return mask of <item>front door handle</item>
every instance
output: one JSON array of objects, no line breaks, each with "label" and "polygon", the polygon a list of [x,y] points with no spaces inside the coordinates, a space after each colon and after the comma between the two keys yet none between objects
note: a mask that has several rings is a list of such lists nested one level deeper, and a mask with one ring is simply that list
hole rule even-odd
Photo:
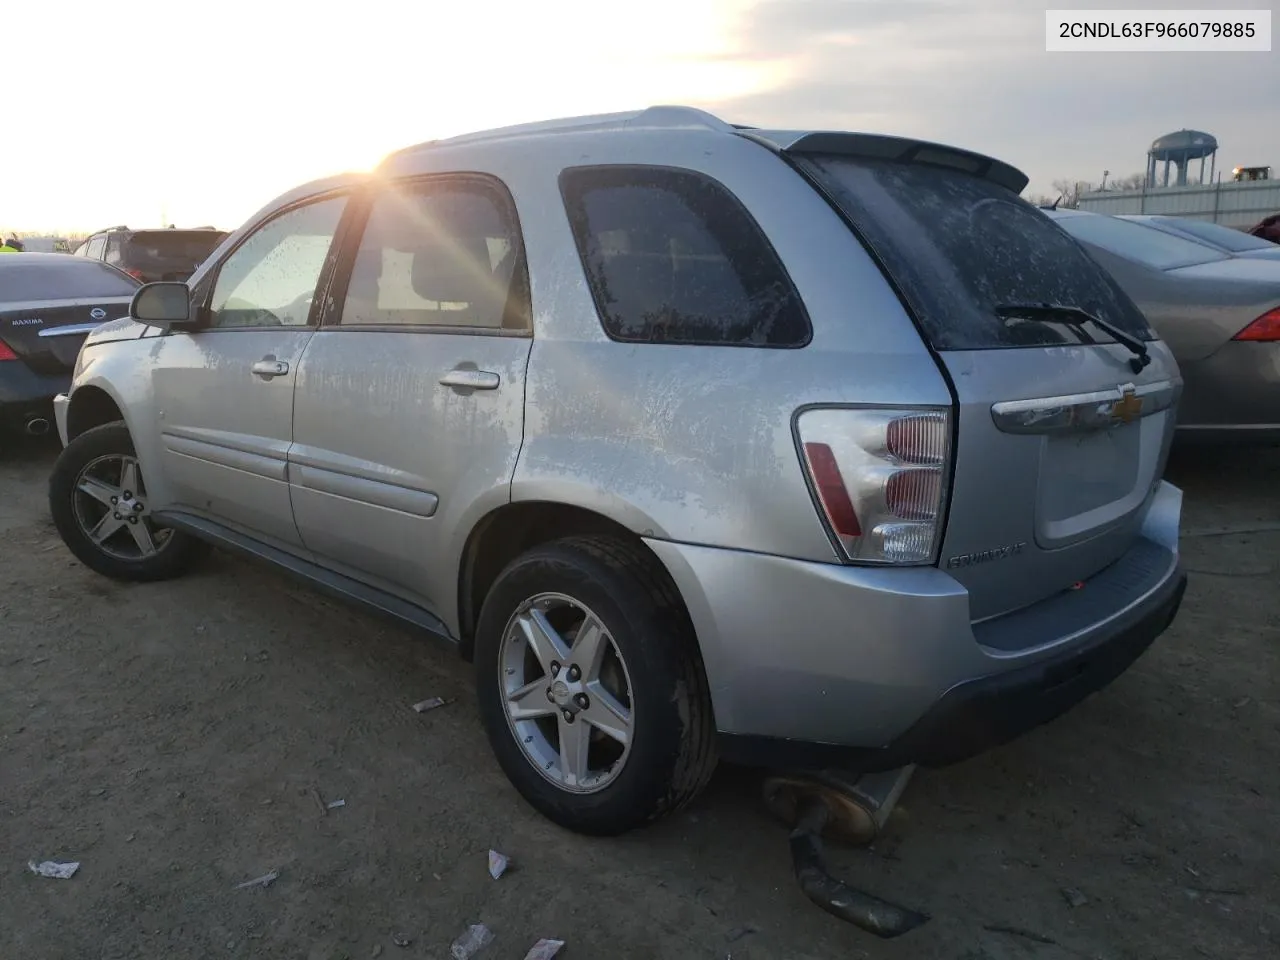
[{"label": "front door handle", "polygon": [[458,388],[481,390],[494,390],[500,385],[500,377],[498,373],[475,369],[457,368],[450,371],[438,381],[442,385]]},{"label": "front door handle", "polygon": [[254,363],[251,368],[252,373],[267,379],[284,375],[289,372],[289,364],[285,361],[277,360],[271,357],[267,357]]}]

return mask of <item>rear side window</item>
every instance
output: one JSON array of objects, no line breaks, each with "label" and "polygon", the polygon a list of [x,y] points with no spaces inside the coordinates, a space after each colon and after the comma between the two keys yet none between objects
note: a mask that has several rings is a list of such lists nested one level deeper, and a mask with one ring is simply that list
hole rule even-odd
[{"label": "rear side window", "polygon": [[560,176],[561,192],[598,314],[610,338],[627,342],[798,348],[808,343],[812,332],[803,304],[775,251],[746,209],[724,186],[700,173],[663,167],[619,165],[566,169]]},{"label": "rear side window", "polygon": [[1104,215],[1079,215],[1060,218],[1057,224],[1081,242],[1089,243],[1117,256],[1156,270],[1168,270],[1192,265],[1229,259],[1227,254],[1188,238],[1183,238],[1149,226]]},{"label": "rear side window", "polygon": [[1148,341],[1156,337],[1135,304],[1086,252],[1043,213],[1001,185],[962,172],[937,166],[847,157],[813,157],[800,161],[846,215],[896,285],[935,350],[967,350],[1111,341],[1093,324],[1079,330],[1007,316],[1011,306],[1048,304],[1079,309]]}]

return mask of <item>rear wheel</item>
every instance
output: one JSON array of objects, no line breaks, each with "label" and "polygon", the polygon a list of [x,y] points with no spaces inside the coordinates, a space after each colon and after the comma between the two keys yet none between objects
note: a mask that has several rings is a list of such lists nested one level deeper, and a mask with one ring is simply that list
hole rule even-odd
[{"label": "rear wheel", "polygon": [[491,744],[506,775],[528,802],[560,826],[586,834],[614,835],[647,823],[686,804],[703,788],[714,768],[714,725],[706,686],[692,630],[677,597],[654,560],[637,547],[613,538],[585,537],[562,540],[530,550],[504,569],[485,600],[477,629],[475,658],[480,709]]},{"label": "rear wheel", "polygon": [[64,542],[81,562],[98,573],[118,580],[153,581],[179,577],[208,548],[188,534],[158,525],[153,518],[141,469],[127,426],[117,421],[90,429],[72,440],[59,456],[49,482],[50,509],[56,527]]}]

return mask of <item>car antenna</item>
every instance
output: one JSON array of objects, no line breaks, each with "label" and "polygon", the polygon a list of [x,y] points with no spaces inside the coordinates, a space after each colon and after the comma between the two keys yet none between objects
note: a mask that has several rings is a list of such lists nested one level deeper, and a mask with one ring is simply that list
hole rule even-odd
[{"label": "car antenna", "polygon": [[1058,197],[1049,208],[1051,210],[1057,210],[1059,204],[1063,198],[1064,194],[1060,194]]}]

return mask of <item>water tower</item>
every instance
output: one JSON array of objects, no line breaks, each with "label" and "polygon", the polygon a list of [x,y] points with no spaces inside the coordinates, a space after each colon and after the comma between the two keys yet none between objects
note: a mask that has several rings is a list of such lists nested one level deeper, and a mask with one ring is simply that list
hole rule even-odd
[{"label": "water tower", "polygon": [[[1209,183],[1213,181],[1218,145],[1215,137],[1205,132],[1184,129],[1161,137],[1154,141],[1148,153],[1147,187],[1169,186],[1170,164],[1176,168],[1176,186],[1188,185],[1188,167],[1192,161],[1199,160],[1199,183],[1205,183],[1205,160],[1210,159]],[[1157,178],[1157,166],[1163,162],[1163,175]]]}]

